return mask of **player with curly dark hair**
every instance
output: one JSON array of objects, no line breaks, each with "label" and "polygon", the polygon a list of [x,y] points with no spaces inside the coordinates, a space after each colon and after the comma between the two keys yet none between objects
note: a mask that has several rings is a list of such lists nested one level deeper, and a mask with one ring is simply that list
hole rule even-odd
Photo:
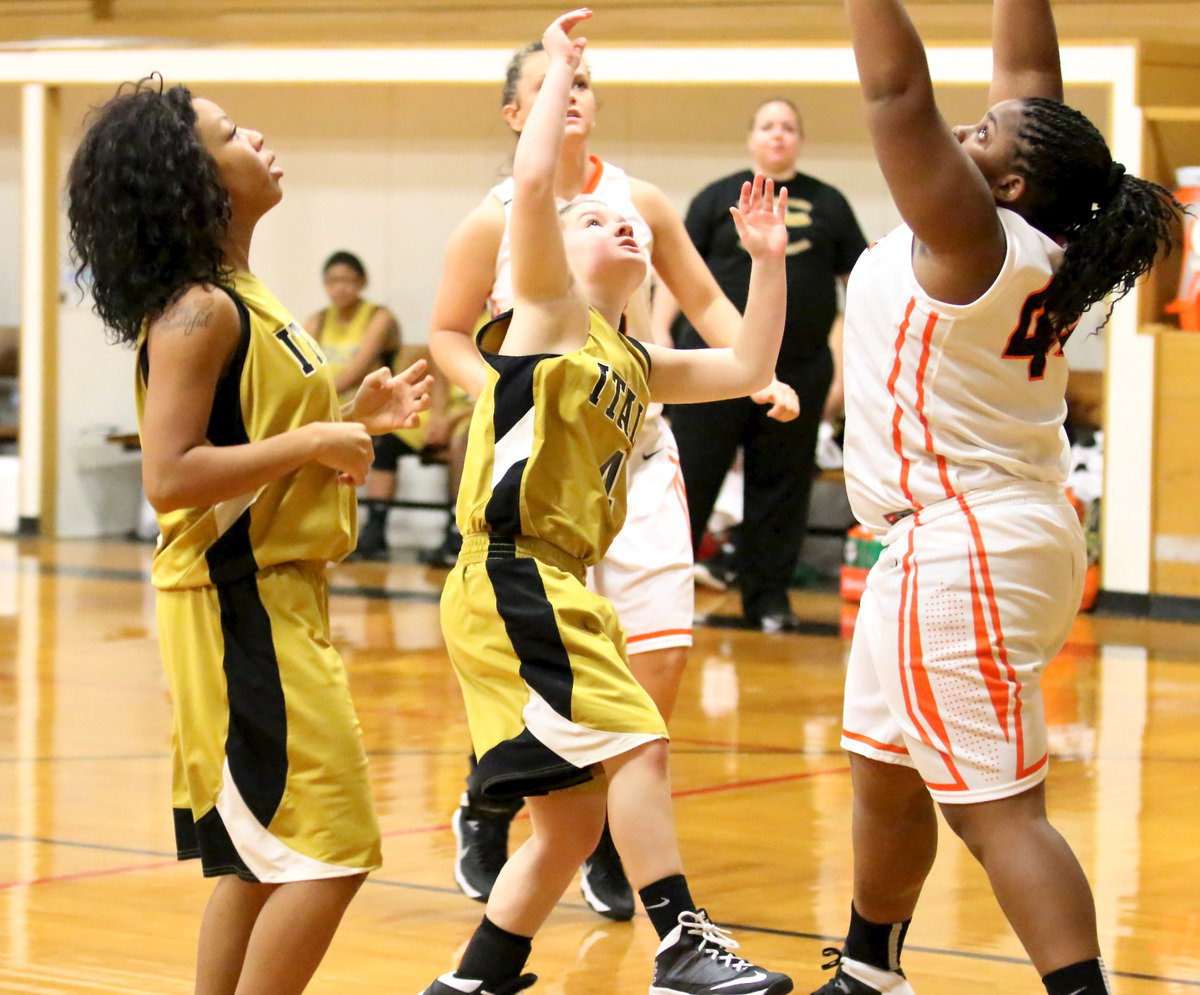
[{"label": "player with curly dark hair", "polygon": [[205,876],[219,876],[200,928],[197,993],[301,992],[315,971],[352,896],[380,860],[380,843],[359,727],[340,658],[329,642],[328,590],[324,566],[353,550],[356,533],[354,485],[362,483],[373,455],[370,435],[410,426],[429,401],[422,363],[397,376],[382,368],[369,375],[352,400],[340,409],[332,374],[320,349],[248,267],[255,224],[282,199],[281,171],[259,132],[236,126],[217,105],[151,79],[125,86],[96,113],[70,167],[68,214],[79,274],[88,273],[97,311],[115,339],[137,348],[137,401],[145,488],[162,530],[153,565],[161,649],[173,701],[173,808],[179,858],[200,858]]},{"label": "player with curly dark hair", "polygon": [[1090,886],[1071,848],[1047,818],[1045,779],[1051,757],[1039,679],[1063,645],[1079,608],[1086,562],[1082,529],[1063,492],[1069,453],[1064,429],[1067,364],[1062,347],[1086,308],[1127,292],[1176,236],[1180,207],[1165,189],[1126,173],[1087,117],[1064,104],[1058,42],[1049,0],[995,0],[991,107],[977,124],[950,129],[938,113],[924,49],[899,0],[846,0],[870,130],[878,161],[904,222],[863,254],[849,279],[845,327],[846,479],[854,513],[885,545],[861,603],[847,669],[842,744],[852,756],[854,889],[845,949],[829,949],[836,973],[819,995],[911,995],[913,988],[900,968],[902,944],[937,848],[936,806],[988,875],[993,893],[1050,995],[1098,995],[1108,992]]}]

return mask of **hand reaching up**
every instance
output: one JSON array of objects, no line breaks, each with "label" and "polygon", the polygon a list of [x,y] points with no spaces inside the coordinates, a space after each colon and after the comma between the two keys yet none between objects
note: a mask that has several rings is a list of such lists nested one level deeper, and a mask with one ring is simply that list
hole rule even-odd
[{"label": "hand reaching up", "polygon": [[774,193],[774,181],[757,172],[753,181],[744,183],[738,205],[729,208],[742,243],[753,259],[784,259],[788,238],[784,217],[787,200],[787,188],[781,188],[777,198]]},{"label": "hand reaching up", "polygon": [[565,61],[574,69],[578,67],[587,43],[586,38],[573,39],[569,37],[571,31],[581,22],[591,17],[593,12],[587,8],[579,8],[557,18],[545,31],[542,40],[544,49],[551,59],[559,59]]}]

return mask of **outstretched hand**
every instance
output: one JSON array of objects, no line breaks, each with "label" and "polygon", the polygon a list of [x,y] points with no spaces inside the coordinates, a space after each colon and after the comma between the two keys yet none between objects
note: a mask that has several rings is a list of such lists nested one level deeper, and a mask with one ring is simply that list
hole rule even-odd
[{"label": "outstretched hand", "polygon": [[753,259],[783,259],[787,247],[788,237],[784,216],[787,200],[786,187],[780,189],[778,197],[774,194],[774,181],[757,172],[752,183],[747,181],[743,185],[738,205],[729,208],[742,243]]},{"label": "outstretched hand", "polygon": [[346,420],[359,421],[371,435],[378,435],[399,429],[411,428],[416,424],[419,414],[429,407],[433,377],[426,375],[427,364],[425,360],[419,360],[400,374],[394,375],[386,368],[380,368],[365,378],[346,414]]},{"label": "outstretched hand", "polygon": [[542,40],[544,49],[551,59],[557,58],[566,61],[573,69],[578,67],[587,43],[587,38],[572,39],[569,34],[579,23],[591,17],[593,13],[589,8],[579,8],[557,18],[545,31]]}]

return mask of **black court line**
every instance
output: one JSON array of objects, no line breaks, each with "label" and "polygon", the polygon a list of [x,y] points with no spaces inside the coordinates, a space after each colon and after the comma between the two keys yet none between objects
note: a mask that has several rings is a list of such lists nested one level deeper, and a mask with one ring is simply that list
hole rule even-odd
[{"label": "black court line", "polygon": [[0,833],[0,842],[16,842],[86,849],[107,852],[167,858],[173,858],[178,855],[174,852],[169,852],[79,841],[27,836],[5,833]]},{"label": "black court line", "polygon": [[[109,852],[172,859],[176,853],[93,843],[0,833],[0,842],[29,842],[47,845],[81,848]],[[1009,956],[907,944],[906,950],[957,958],[1032,967],[1027,959]],[[824,942],[840,946],[844,937],[721,921],[720,926],[745,932]],[[460,897],[461,893],[457,887],[422,884],[372,876],[367,878],[367,883],[385,887]],[[1114,977],[1200,988],[1200,980],[1170,977],[1110,969],[1109,974]],[[579,902],[561,901],[558,906],[577,911],[589,911],[589,906]]]},{"label": "black court line", "polygon": [[[1008,964],[1033,968],[1032,964],[1027,958],[918,945],[906,943],[905,950],[979,961]],[[722,921],[718,924],[729,929],[753,933],[827,942],[840,947],[845,937],[836,937],[820,934],[726,922]],[[1110,976],[1133,980],[1151,981],[1200,988],[1200,980],[1161,976],[1135,972],[1114,970],[1106,964]]]},{"label": "black court line", "polygon": [[[149,572],[136,569],[98,567],[85,565],[71,565],[38,563],[32,572],[24,563],[6,561],[0,564],[0,569],[21,573],[35,572],[40,575],[129,582],[150,583],[151,577]],[[403,589],[393,589],[375,586],[341,585],[330,585],[330,595],[363,597],[367,599],[436,604],[440,601],[441,591],[423,591]]]},{"label": "black court line", "polygon": [[[1033,965],[1028,959],[1003,955],[982,953],[916,945],[910,943],[904,948],[910,952],[915,951],[943,956],[1028,967],[1032,969]],[[720,921],[718,925],[731,929],[745,932],[824,942],[840,946],[845,938],[806,932]],[[421,884],[374,877],[368,877],[367,883],[394,888],[463,897],[461,891],[456,887]],[[1108,969],[1111,976],[1125,979],[1151,981],[1200,988],[1200,981]],[[592,911],[586,904],[568,901],[560,901],[557,907],[580,911]]]}]

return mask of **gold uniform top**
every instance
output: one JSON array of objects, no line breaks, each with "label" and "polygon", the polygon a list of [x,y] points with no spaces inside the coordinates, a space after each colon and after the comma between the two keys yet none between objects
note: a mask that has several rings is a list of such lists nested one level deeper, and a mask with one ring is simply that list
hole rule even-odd
[{"label": "gold uniform top", "polygon": [[[358,536],[355,489],[339,483],[336,470],[312,462],[254,492],[213,505],[181,509],[157,515],[160,535],[152,567],[152,583],[159,589],[193,588],[239,579],[269,566],[296,561],[339,561],[354,548]],[[337,421],[342,419],[332,373],[320,348],[257,277],[238,270],[227,289],[241,317],[241,335],[229,366],[217,383],[206,438],[214,447],[259,441],[316,421]],[[144,332],[137,351],[137,413],[142,428],[148,377],[152,375]]]},{"label": "gold uniform top", "polygon": [[[349,321],[343,322],[335,306],[328,306],[320,312],[316,336],[335,381],[337,377],[350,362],[362,341],[369,323],[382,306],[362,299]],[[396,355],[395,350],[384,350],[379,357],[378,365],[393,367]],[[343,399],[353,395],[355,388],[345,391]]]},{"label": "gold uniform top", "polygon": [[478,343],[490,370],[472,420],[457,508],[458,525],[464,535],[479,533],[531,537],[551,544],[588,566],[601,560],[624,522],[626,507],[626,463],[648,404],[649,355],[639,342],[614,329],[592,308],[586,345],[572,353],[512,356],[498,354],[513,312],[502,314],[479,330]]}]

